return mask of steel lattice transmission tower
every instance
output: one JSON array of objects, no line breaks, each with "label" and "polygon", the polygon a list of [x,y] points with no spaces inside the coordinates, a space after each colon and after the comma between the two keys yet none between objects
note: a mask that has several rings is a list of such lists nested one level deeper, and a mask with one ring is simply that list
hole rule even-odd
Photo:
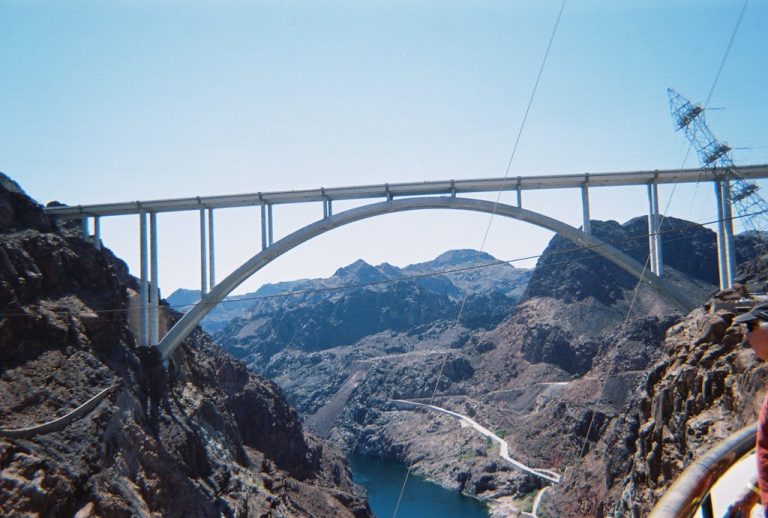
[{"label": "steel lattice transmission tower", "polygon": [[730,155],[731,147],[727,144],[718,142],[706,124],[703,107],[699,104],[693,104],[671,88],[667,90],[676,132],[682,130],[695,149],[702,166],[722,170],[724,179],[731,180],[731,200],[735,207],[747,230],[761,230],[752,227],[755,219],[766,219],[768,215],[768,203],[757,192],[759,188],[756,184],[745,180],[739,173]]},{"label": "steel lattice transmission tower", "polygon": [[[752,235],[757,257],[761,257],[766,251],[766,242],[763,238],[764,232],[768,227],[768,203],[758,193],[759,186],[744,179],[734,164],[730,153],[731,147],[717,140],[706,124],[703,105],[694,104],[669,87],[667,91],[676,132],[682,130],[696,152],[702,167],[720,171],[721,180],[716,183],[717,196],[722,200],[718,205],[719,211],[718,217],[720,228],[718,233],[719,241],[723,241],[722,235],[729,236],[720,244],[721,250],[730,256],[730,264],[735,265],[734,251],[732,242],[733,230],[733,217],[730,210],[733,205],[745,231]],[[729,272],[728,276],[732,281],[734,272]]]}]

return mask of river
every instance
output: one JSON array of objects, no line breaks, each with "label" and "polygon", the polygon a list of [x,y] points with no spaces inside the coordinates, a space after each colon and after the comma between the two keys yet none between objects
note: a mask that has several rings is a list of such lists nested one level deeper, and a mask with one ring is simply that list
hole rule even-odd
[{"label": "river", "polygon": [[[398,512],[398,518],[450,518],[454,517],[469,518],[488,518],[488,512],[485,505],[479,501],[422,479],[412,474],[409,478]],[[366,488],[371,508],[376,518],[392,518],[405,476],[406,468],[397,463],[351,454],[348,459],[351,467],[354,481]]]}]

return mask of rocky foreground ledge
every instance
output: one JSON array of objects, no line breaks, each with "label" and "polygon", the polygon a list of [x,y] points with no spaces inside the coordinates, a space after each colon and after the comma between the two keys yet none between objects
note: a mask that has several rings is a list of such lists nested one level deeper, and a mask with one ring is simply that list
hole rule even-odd
[{"label": "rocky foreground ledge", "polygon": [[98,250],[71,231],[49,220],[15,183],[0,173],[0,429],[9,430],[25,429],[63,417],[108,387],[113,387],[97,405],[58,430],[27,433],[22,437],[0,437],[0,514],[7,516],[33,515],[52,516],[349,516],[372,516],[361,490],[354,485],[342,456],[332,448],[304,432],[296,414],[273,383],[263,380],[219,350],[202,331],[194,333],[173,357],[167,370],[163,368],[155,350],[137,347],[130,329],[129,307],[137,287],[126,267],[107,250]]}]

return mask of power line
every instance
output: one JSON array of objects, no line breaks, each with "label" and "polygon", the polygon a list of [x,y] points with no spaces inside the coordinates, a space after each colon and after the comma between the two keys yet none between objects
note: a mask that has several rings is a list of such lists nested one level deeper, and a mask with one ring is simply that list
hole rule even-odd
[{"label": "power line", "polygon": [[[543,58],[519,129],[517,135],[505,172],[504,180],[508,177],[514,157],[516,153],[542,74],[565,7],[566,0],[563,0],[559,11]],[[403,482],[392,517],[396,518],[408,480],[410,474],[415,461],[415,457],[410,463]],[[485,245],[499,202],[502,192],[501,188],[497,195],[496,201],[483,237],[480,251],[484,250]],[[443,357],[436,381],[430,399],[430,404],[432,404],[439,385],[439,381],[442,375],[450,350],[447,350]],[[465,306],[468,294],[465,293],[455,321],[454,326],[458,325],[460,318]]]},{"label": "power line", "polygon": [[[712,84],[706,101],[702,111],[706,109],[710,101],[715,88],[725,64],[734,40],[739,28],[749,0],[745,0],[738,19],[732,33]],[[637,295],[650,260],[650,255],[646,260],[640,277],[633,291],[633,295],[625,318],[620,330],[622,332],[626,329]],[[575,471],[577,471],[593,426],[596,412],[596,402],[593,402],[590,420],[579,455]],[[679,182],[675,181],[657,229],[661,229],[664,222],[676,189]],[[694,143],[694,139],[691,139],[679,170],[683,170]],[[608,380],[608,376],[605,377],[599,396],[599,400],[603,397]],[[693,198],[695,199],[696,190],[700,181],[697,180]],[[734,218],[728,218],[727,224],[731,224]],[[740,212],[739,217],[743,216]]]}]

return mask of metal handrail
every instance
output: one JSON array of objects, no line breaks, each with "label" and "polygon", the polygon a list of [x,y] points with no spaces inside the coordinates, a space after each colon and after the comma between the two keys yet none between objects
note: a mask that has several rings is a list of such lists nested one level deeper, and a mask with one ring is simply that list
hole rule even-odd
[{"label": "metal handrail", "polygon": [[688,518],[693,516],[705,500],[712,487],[725,472],[755,448],[755,442],[757,426],[756,422],[741,429],[724,440],[686,468],[653,509],[649,518]]}]

